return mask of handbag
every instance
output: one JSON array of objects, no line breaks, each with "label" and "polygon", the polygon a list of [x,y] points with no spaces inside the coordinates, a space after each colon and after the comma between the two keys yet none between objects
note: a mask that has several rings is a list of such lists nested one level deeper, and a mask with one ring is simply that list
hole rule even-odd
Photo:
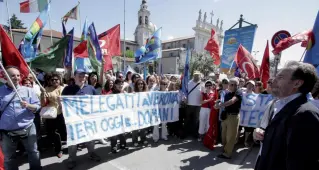
[{"label": "handbag", "polygon": [[48,119],[55,119],[57,116],[57,109],[55,107],[49,106],[45,106],[44,108],[43,106],[40,112],[40,116],[43,118]]},{"label": "handbag", "polygon": [[20,140],[21,139],[27,138],[29,135],[30,130],[33,125],[32,125],[28,127],[27,128],[18,130],[10,131],[5,131],[4,133],[10,138],[12,142],[16,142]]}]

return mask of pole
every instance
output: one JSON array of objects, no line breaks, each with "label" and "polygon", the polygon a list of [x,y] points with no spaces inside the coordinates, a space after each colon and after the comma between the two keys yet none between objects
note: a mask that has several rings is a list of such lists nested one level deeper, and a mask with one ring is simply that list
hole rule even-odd
[{"label": "pole", "polygon": [[82,31],[81,26],[82,25],[81,20],[80,7],[80,0],[78,1],[79,11],[79,17],[80,27],[80,31]]},{"label": "pole", "polygon": [[53,36],[51,24],[51,19],[50,10],[48,16],[49,14],[49,23],[50,31],[51,45],[53,45],[53,37],[52,39]]},{"label": "pole", "polygon": [[124,62],[123,66],[124,64],[123,68],[125,69],[126,63],[126,30],[125,32],[126,24],[126,0],[124,0],[124,51],[123,49],[124,53]]},{"label": "pole", "polygon": [[301,61],[305,55],[305,54],[307,50],[306,48],[302,55],[299,61],[300,63]]},{"label": "pole", "polygon": [[281,54],[280,52],[278,55],[275,55],[275,67],[274,78],[276,75],[278,70],[278,66],[280,62]]},{"label": "pole", "polygon": [[10,77],[4,67],[2,63],[3,62],[0,62],[0,66],[1,68],[4,72],[9,82],[12,86],[18,97],[20,101],[23,101],[21,97],[13,83]]},{"label": "pole", "polygon": [[12,28],[11,24],[10,15],[8,4],[8,0],[6,0],[6,6],[8,18],[9,28],[11,39],[13,42]]}]

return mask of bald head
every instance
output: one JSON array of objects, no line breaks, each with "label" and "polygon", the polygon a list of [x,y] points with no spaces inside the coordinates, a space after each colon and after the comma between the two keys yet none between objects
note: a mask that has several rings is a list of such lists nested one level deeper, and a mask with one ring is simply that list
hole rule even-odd
[{"label": "bald head", "polygon": [[9,76],[12,81],[13,85],[9,82],[9,86],[14,86],[12,85],[16,86],[18,85],[21,79],[20,75],[20,71],[16,68],[12,67],[11,68],[7,68],[6,70]]}]

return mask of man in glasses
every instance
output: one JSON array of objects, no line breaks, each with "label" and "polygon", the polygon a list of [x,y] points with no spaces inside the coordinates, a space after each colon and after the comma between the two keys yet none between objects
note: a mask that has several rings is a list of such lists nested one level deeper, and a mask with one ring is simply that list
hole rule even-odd
[{"label": "man in glasses", "polygon": [[230,159],[233,151],[234,146],[236,142],[236,138],[238,134],[239,122],[240,121],[239,117],[239,113],[241,105],[242,97],[242,92],[238,88],[239,83],[238,78],[233,78],[229,80],[229,86],[224,98],[224,102],[221,102],[217,103],[215,107],[218,109],[224,108],[225,117],[222,121],[222,143],[224,148],[224,152],[222,154],[218,155],[219,158]]}]

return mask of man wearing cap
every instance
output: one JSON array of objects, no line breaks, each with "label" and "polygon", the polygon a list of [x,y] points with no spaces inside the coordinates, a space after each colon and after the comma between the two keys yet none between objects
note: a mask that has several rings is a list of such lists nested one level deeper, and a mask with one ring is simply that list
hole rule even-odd
[{"label": "man wearing cap", "polygon": [[[98,94],[94,88],[93,86],[85,84],[86,78],[86,74],[85,70],[81,69],[77,69],[74,74],[75,78],[75,83],[74,85],[70,85],[64,88],[63,92],[62,90],[62,95],[96,95]],[[69,158],[68,159],[68,167],[69,169],[73,169],[76,165],[75,158],[76,158],[77,146],[75,145],[68,147]],[[100,161],[100,157],[95,153],[94,152],[94,145],[95,145],[94,141],[91,141],[86,143],[89,155],[89,159],[96,161]]]},{"label": "man wearing cap", "polygon": [[199,71],[195,71],[193,75],[193,79],[189,81],[188,86],[188,100],[186,114],[185,123],[185,127],[186,135],[191,135],[195,138],[197,139],[198,134],[199,120],[199,114],[201,106],[201,102],[200,104],[201,98],[201,87],[202,87],[200,78],[201,74]]},{"label": "man wearing cap", "polygon": [[[35,170],[42,170],[39,152],[37,148],[37,139],[36,130],[35,126],[33,122],[34,117],[34,113],[40,109],[40,102],[38,97],[36,93],[33,89],[19,85],[21,79],[20,72],[17,68],[13,67],[6,68],[6,70],[13,84],[9,83],[0,87],[0,141],[2,137],[2,146],[4,157],[4,164],[6,170],[18,170],[18,165],[16,161],[16,152],[17,144],[20,140],[25,148],[28,154],[30,169]],[[14,87],[18,90],[18,94],[15,92]],[[19,99],[18,95],[21,97],[22,101]]]}]

